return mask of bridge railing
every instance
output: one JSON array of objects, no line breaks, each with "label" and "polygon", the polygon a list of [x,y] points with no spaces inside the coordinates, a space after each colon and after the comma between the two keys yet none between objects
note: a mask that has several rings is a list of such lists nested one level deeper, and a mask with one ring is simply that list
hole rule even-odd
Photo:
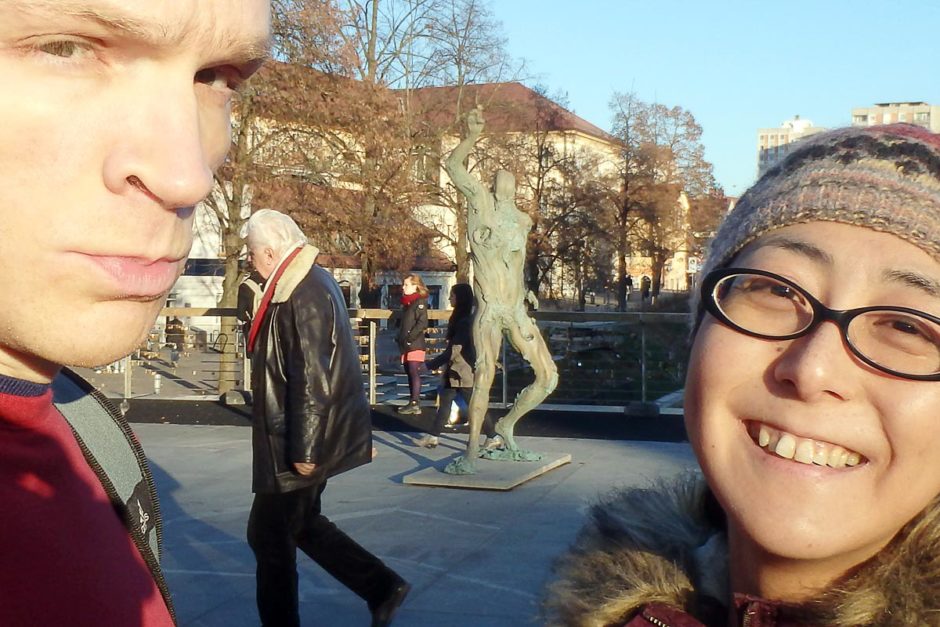
[{"label": "bridge railing", "polygon": [[[664,408],[680,405],[689,329],[689,315],[639,312],[537,312],[533,314],[559,370],[559,386],[546,402],[548,409],[576,407],[619,411],[637,404],[658,402]],[[78,370],[107,395],[116,399],[151,398],[216,399],[223,389],[250,390],[250,362],[245,359],[244,340],[238,326],[232,337],[218,331],[221,319],[235,317],[233,309],[165,308],[147,339],[132,355],[113,364]],[[408,395],[407,381],[395,340],[399,312],[385,309],[349,309],[349,313],[359,350],[363,376],[371,405],[393,405],[403,403]],[[498,408],[512,402],[518,392],[533,379],[532,371],[508,341],[504,341],[496,378],[491,390],[490,403]],[[429,358],[444,349],[448,311],[430,310],[431,325],[427,332]],[[422,374],[422,392],[426,403],[433,403],[441,376],[425,370]],[[183,333],[167,324],[174,316],[183,322]]]}]

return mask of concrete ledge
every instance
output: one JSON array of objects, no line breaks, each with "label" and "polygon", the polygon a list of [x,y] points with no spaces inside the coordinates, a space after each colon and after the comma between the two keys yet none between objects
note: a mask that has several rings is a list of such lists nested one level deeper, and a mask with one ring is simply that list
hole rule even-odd
[{"label": "concrete ledge", "polygon": [[250,404],[251,394],[250,392],[242,390],[231,390],[219,396],[219,400],[223,405],[230,406],[244,406]]},{"label": "concrete ledge", "polygon": [[434,467],[426,468],[405,476],[402,483],[412,485],[483,490],[507,491],[563,465],[571,462],[572,457],[570,453],[545,454],[542,460],[531,462],[516,462],[481,459],[476,460],[476,475],[453,475],[442,472],[445,465],[451,461],[453,457],[448,458]]},{"label": "concrete ledge", "polygon": [[624,414],[635,417],[652,418],[660,416],[660,406],[654,402],[629,402],[624,408]]}]

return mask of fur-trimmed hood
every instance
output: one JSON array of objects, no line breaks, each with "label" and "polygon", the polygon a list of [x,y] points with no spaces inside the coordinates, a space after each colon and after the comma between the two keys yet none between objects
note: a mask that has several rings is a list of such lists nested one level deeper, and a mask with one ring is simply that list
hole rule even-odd
[{"label": "fur-trimmed hood", "polygon": [[[627,489],[611,492],[591,508],[588,519],[569,553],[556,563],[557,580],[549,586],[544,604],[547,624],[584,627],[623,625],[644,605],[661,604],[682,609],[707,625],[727,625],[727,603],[731,596],[727,589],[727,545],[723,528],[722,513],[699,475],[690,473],[673,482],[644,489]],[[888,547],[834,584],[828,591],[799,606],[780,606],[779,614],[784,624],[825,625],[834,627],[940,625],[940,499],[936,499],[924,512],[908,524]]]},{"label": "fur-trimmed hood", "polygon": [[271,300],[272,304],[286,302],[297,286],[307,275],[315,262],[319,252],[318,248],[309,244],[305,244],[295,258],[291,260],[289,264],[274,287],[275,290]]}]

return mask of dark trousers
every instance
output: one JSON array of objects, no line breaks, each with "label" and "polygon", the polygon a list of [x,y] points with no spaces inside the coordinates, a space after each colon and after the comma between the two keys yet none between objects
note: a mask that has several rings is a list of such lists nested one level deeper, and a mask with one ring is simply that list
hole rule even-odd
[{"label": "dark trousers", "polygon": [[249,518],[247,536],[257,561],[256,582],[257,605],[262,623],[265,627],[299,627],[298,581],[295,549],[299,548],[327,572],[367,602],[371,611],[383,602],[401,579],[380,560],[354,541],[321,514],[321,497],[325,483],[282,494],[255,494]]},{"label": "dark trousers", "polygon": [[[438,407],[433,424],[429,433],[435,436],[440,436],[443,428],[450,414],[452,403],[459,394],[468,405],[472,388],[459,388],[445,387],[439,390]],[[488,412],[484,416],[482,431],[487,437],[494,437],[496,433],[494,428],[494,424]]]}]

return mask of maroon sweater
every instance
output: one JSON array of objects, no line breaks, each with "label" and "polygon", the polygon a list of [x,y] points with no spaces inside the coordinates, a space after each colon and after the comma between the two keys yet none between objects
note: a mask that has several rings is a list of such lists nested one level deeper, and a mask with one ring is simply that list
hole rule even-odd
[{"label": "maroon sweater", "polygon": [[51,387],[0,376],[0,625],[47,625],[136,627],[169,626],[174,622],[142,558],[78,446],[64,417],[53,407]]}]

